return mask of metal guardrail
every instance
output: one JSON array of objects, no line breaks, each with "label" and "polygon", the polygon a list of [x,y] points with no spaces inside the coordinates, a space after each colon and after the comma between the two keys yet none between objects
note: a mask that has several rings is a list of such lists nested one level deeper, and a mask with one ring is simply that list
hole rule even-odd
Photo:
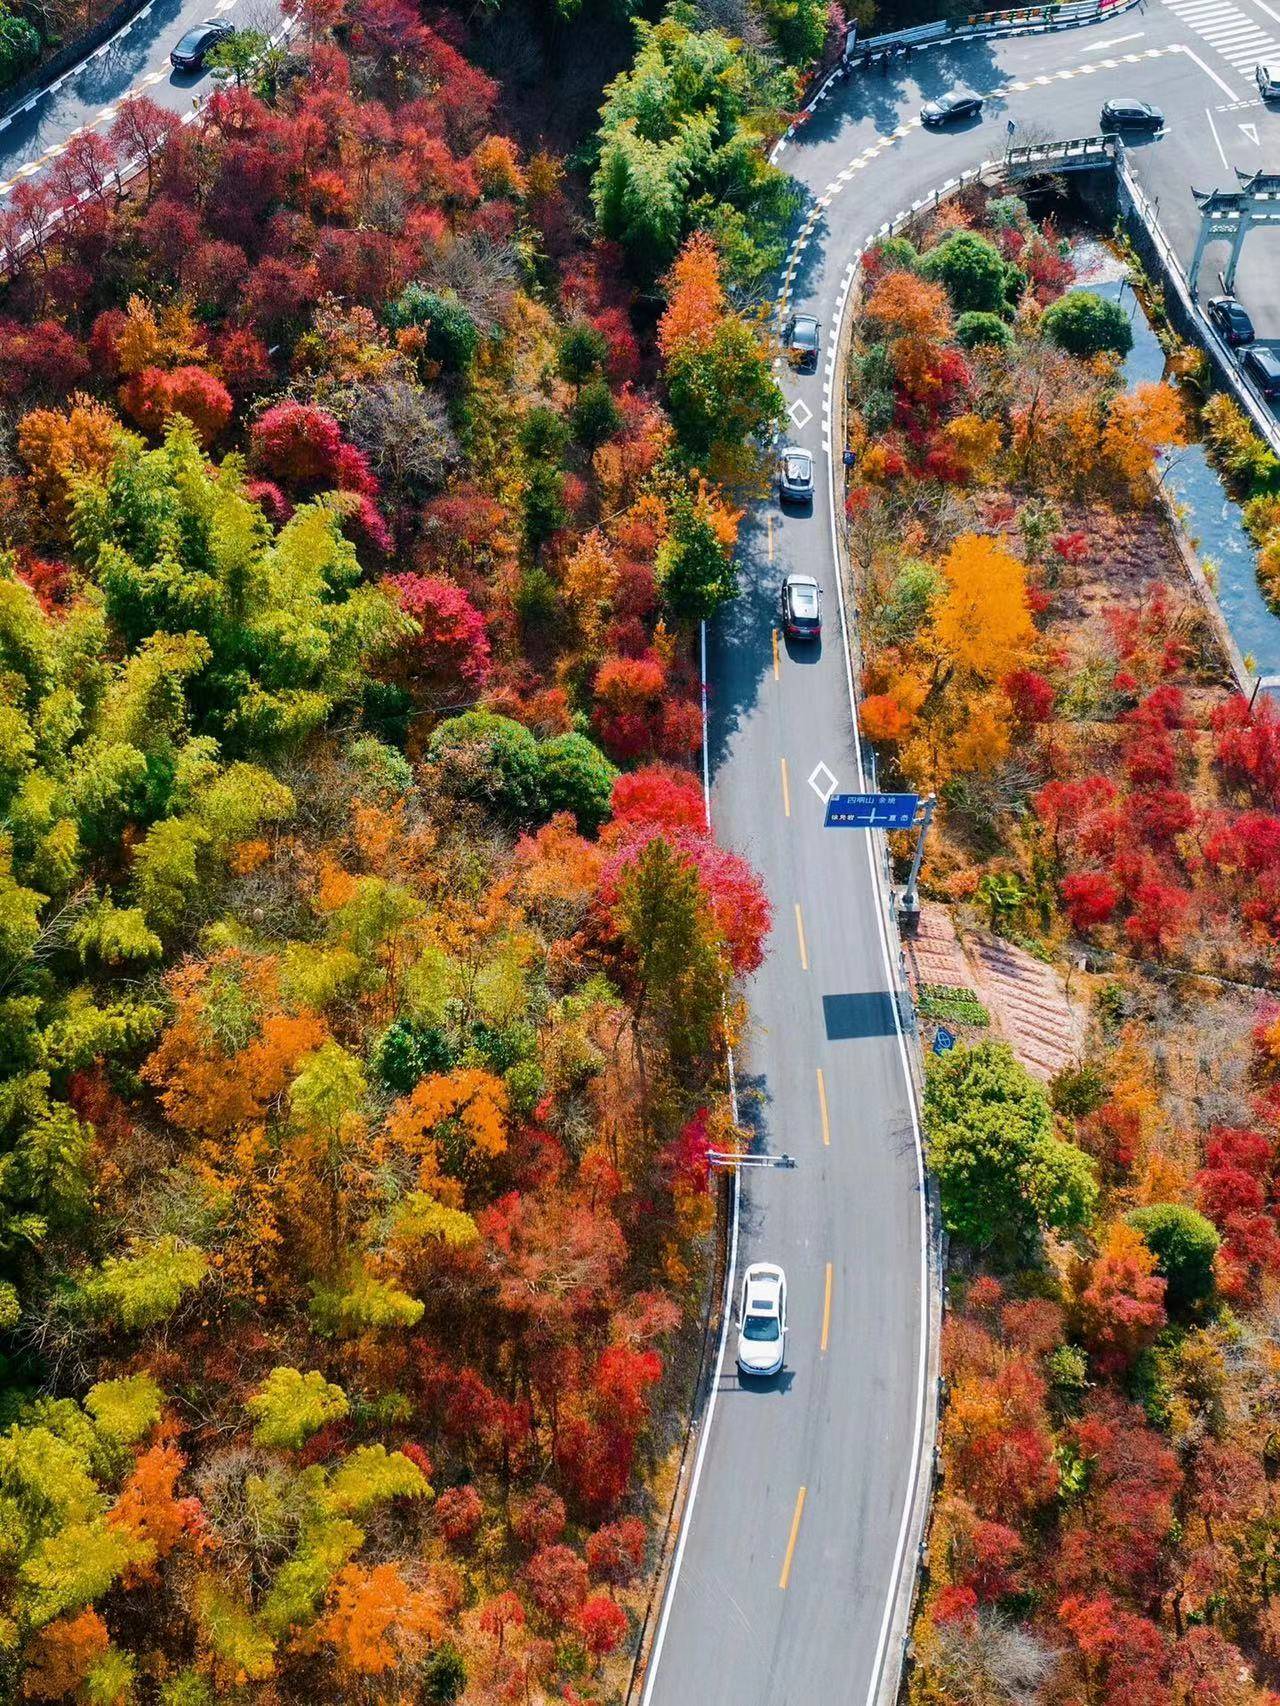
[{"label": "metal guardrail", "polygon": [[1094,168],[1119,159],[1117,138],[1100,134],[1084,138],[1009,148],[1002,159],[1006,170],[1034,168],[1043,165],[1053,165],[1059,170]]},{"label": "metal guardrail", "polygon": [[1051,30],[1094,21],[1125,11],[1139,0],[1073,0],[1073,3],[974,13],[955,21],[944,20],[857,40],[848,51],[853,54],[889,47],[914,45],[937,40],[961,39],[1021,30]]}]

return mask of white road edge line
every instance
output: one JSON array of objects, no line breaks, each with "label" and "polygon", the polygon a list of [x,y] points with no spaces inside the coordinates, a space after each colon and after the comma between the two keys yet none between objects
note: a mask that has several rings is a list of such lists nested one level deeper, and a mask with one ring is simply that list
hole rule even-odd
[{"label": "white road edge line", "polygon": [[[735,1287],[739,1232],[740,1173],[734,1168],[730,1209],[730,1244],[722,1306],[722,1321],[714,1373],[675,1551],[651,1654],[648,1662],[641,1706],[649,1706],[659,1669],[669,1617],[674,1600],[712,1425],[724,1364]],[[707,829],[711,830],[707,664],[707,630],[705,620],[700,623],[700,646],[704,807]],[[733,1051],[727,1050],[727,1062],[732,1118],[738,1122],[738,1109]]]},{"label": "white road edge line", "polygon": [[1230,164],[1223,148],[1211,110],[1206,106],[1205,111],[1214,141],[1225,169],[1230,171]]},{"label": "white road edge line", "polygon": [[[897,989],[883,907],[877,903],[875,908],[886,974],[889,982],[901,1070],[910,1114],[915,1148],[920,1235],[920,1307],[916,1423],[900,1529],[865,1706],[876,1706],[888,1647],[916,1495],[925,1427],[930,1319],[928,1230],[922,1137],[897,996]],[[859,779],[863,782],[863,766],[845,602],[836,514],[834,432],[827,448],[829,514],[846,678]],[[874,892],[878,896],[880,888],[871,833],[863,837]],[[846,286],[839,299],[836,324],[841,329],[852,291]]]}]

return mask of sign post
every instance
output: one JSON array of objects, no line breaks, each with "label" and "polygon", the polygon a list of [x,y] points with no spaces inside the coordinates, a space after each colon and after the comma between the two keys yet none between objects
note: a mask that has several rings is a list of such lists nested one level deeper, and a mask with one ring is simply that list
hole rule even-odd
[{"label": "sign post", "polygon": [[919,828],[907,883],[901,898],[901,912],[904,925],[911,931],[919,915],[918,879],[922,863],[926,836],[936,808],[936,796],[930,793],[922,800],[916,793],[832,794],[826,804],[824,827],[839,828],[896,830]]}]

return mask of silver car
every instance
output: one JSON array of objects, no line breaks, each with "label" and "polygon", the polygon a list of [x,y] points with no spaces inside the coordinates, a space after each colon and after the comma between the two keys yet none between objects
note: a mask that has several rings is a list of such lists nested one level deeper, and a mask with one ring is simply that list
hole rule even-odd
[{"label": "silver car", "polygon": [[814,462],[811,453],[802,447],[788,446],[782,450],[779,461],[779,498],[782,503],[806,504],[812,501],[814,494]]}]

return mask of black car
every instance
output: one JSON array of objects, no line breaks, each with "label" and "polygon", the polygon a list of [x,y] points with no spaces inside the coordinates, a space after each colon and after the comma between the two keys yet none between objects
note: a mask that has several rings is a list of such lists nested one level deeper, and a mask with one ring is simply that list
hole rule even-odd
[{"label": "black car", "polygon": [[784,345],[788,359],[792,366],[801,369],[816,368],[820,349],[820,325],[817,319],[807,314],[792,315],[784,335]]},{"label": "black car", "polygon": [[1280,397],[1280,356],[1272,349],[1265,346],[1255,346],[1246,350],[1241,360],[1241,365],[1263,396],[1270,400]]},{"label": "black car", "polygon": [[817,582],[810,576],[790,573],[783,582],[780,598],[780,611],[783,630],[788,637],[799,639],[818,639],[821,634],[821,593]]},{"label": "black car", "polygon": [[1106,101],[1101,109],[1100,122],[1103,134],[1113,134],[1121,131],[1158,132],[1164,129],[1164,117],[1162,111],[1150,103],[1135,99],[1116,99]]},{"label": "black car", "polygon": [[1243,305],[1231,295],[1222,295],[1209,300],[1206,306],[1206,315],[1227,344],[1234,347],[1251,343],[1255,336],[1253,324]]},{"label": "black car", "polygon": [[210,51],[217,45],[235,34],[235,26],[224,20],[206,20],[187,31],[171,52],[170,59],[174,69],[186,72],[201,70]]},{"label": "black car", "polygon": [[980,116],[984,103],[982,97],[966,89],[959,88],[948,91],[924,104],[921,110],[921,120],[924,125],[935,127]]}]

